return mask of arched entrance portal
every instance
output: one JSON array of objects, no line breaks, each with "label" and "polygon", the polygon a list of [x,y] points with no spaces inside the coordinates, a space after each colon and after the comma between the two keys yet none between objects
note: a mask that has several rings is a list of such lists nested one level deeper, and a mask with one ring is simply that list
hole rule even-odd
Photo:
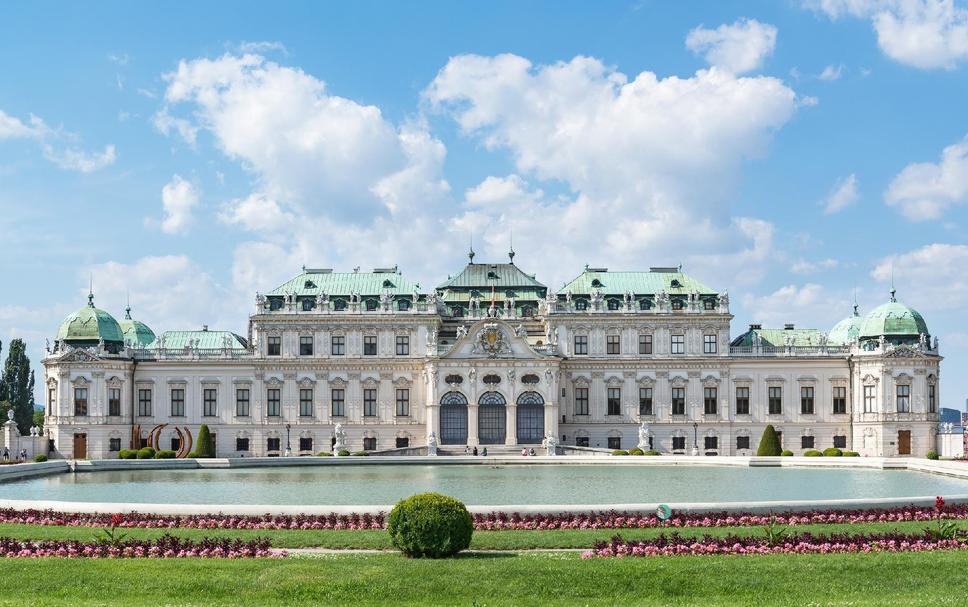
[{"label": "arched entrance portal", "polygon": [[462,393],[452,391],[445,394],[441,397],[440,420],[440,443],[444,445],[466,445],[468,434],[468,414],[467,409],[468,401]]},{"label": "arched entrance portal", "polygon": [[483,394],[479,399],[478,420],[478,428],[479,440],[482,445],[504,444],[506,436],[506,402],[504,396],[498,392],[491,391]]},{"label": "arched entrance portal", "polygon": [[544,438],[544,399],[539,393],[532,391],[521,393],[517,401],[517,440],[519,444],[540,444]]}]

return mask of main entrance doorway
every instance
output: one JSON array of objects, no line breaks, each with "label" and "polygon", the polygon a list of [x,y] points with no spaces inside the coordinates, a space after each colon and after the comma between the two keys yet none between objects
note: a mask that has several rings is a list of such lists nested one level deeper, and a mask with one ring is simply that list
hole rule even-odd
[{"label": "main entrance doorway", "polygon": [[73,434],[73,459],[87,459],[87,434]]},{"label": "main entrance doorway", "polygon": [[544,399],[538,392],[530,391],[521,394],[517,400],[517,439],[519,444],[540,444],[544,438]]},{"label": "main entrance doorway", "polygon": [[478,420],[478,428],[479,442],[483,445],[504,445],[506,437],[506,402],[504,396],[498,392],[491,391],[483,394],[479,399]]},{"label": "main entrance doorway", "polygon": [[898,455],[911,455],[911,431],[903,430],[898,432]]},{"label": "main entrance doorway", "polygon": [[468,433],[467,399],[461,392],[448,392],[441,397],[440,418],[440,443],[444,445],[466,445]]}]

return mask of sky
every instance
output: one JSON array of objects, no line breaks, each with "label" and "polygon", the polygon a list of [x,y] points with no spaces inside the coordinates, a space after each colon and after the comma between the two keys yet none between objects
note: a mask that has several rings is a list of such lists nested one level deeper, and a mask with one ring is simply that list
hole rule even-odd
[{"label": "sky", "polygon": [[899,300],[920,311],[943,348],[941,404],[962,409],[968,396],[968,333],[963,312],[968,295],[968,5],[964,0],[845,0],[522,2],[95,3],[9,2],[0,4],[0,267],[6,296],[0,300],[0,341],[23,337],[36,364],[63,318],[83,304],[92,278],[97,305],[120,318],[129,298],[134,316],[158,331],[212,326],[244,333],[256,292],[273,289],[308,265],[342,271],[395,265],[428,290],[462,268],[471,237],[479,261],[505,261],[512,234],[516,263],[554,290],[580,273],[585,264],[621,271],[676,265],[706,284],[730,292],[734,336],[752,322],[829,329],[858,303],[863,313],[888,300],[893,278]]}]

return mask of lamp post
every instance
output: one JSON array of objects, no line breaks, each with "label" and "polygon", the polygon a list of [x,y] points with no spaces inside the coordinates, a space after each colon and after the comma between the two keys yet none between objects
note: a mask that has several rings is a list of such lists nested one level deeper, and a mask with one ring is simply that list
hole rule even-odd
[{"label": "lamp post", "polygon": [[291,424],[287,423],[286,426],[287,436],[287,440],[285,452],[285,457],[289,457],[292,456],[291,446],[290,439]]},{"label": "lamp post", "polygon": [[698,440],[698,422],[694,422],[693,426],[694,428],[694,445],[692,455],[697,456],[699,455]]}]

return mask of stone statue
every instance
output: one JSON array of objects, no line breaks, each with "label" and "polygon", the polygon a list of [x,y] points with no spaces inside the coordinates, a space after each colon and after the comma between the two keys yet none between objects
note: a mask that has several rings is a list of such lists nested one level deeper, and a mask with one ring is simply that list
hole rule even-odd
[{"label": "stone statue", "polygon": [[515,336],[520,337],[526,337],[527,335],[526,329],[524,328],[522,324],[519,323],[515,328],[514,330]]},{"label": "stone statue", "polygon": [[256,304],[257,310],[261,312],[265,309],[267,299],[265,295],[257,292],[256,297]]},{"label": "stone statue", "polygon": [[719,313],[724,314],[729,313],[729,296],[727,291],[723,291],[718,298],[718,308]]},{"label": "stone statue", "polygon": [[633,295],[631,291],[625,293],[624,298],[624,302],[626,310],[631,310],[632,308]]},{"label": "stone statue", "polygon": [[688,307],[689,311],[693,312],[698,311],[699,294],[695,291],[688,294]]},{"label": "stone statue", "polygon": [[649,425],[645,422],[642,422],[639,427],[638,432],[638,442],[637,447],[644,451],[650,449],[649,443],[650,433]]},{"label": "stone statue", "polygon": [[603,297],[602,291],[597,289],[591,292],[591,301],[593,310],[600,310]]},{"label": "stone statue", "polygon": [[659,312],[668,311],[670,303],[670,299],[668,293],[663,289],[656,294],[656,307]]},{"label": "stone statue", "polygon": [[557,456],[557,449],[559,442],[557,438],[554,434],[549,432],[544,441],[543,441],[547,450],[547,456]]},{"label": "stone statue", "polygon": [[316,296],[315,301],[316,307],[319,309],[323,309],[328,307],[329,301],[328,296],[325,292],[321,292]]},{"label": "stone statue", "polygon": [[572,302],[572,298],[573,296],[572,291],[569,290],[565,295],[566,305],[570,308]]},{"label": "stone statue", "polygon": [[412,302],[415,309],[419,300],[419,293],[415,288],[412,293]]},{"label": "stone statue", "polygon": [[345,450],[346,446],[346,433],[341,423],[337,423],[334,429],[334,435],[335,441],[333,449],[334,451],[334,455],[338,455],[340,450]]},{"label": "stone statue", "polygon": [[516,373],[514,369],[510,369],[507,371],[507,375],[509,382],[513,384],[514,380],[515,382]]},{"label": "stone statue", "polygon": [[759,333],[754,333],[752,339],[753,344],[754,348],[758,349],[762,347],[762,339]]},{"label": "stone statue", "polygon": [[427,444],[428,456],[436,456],[437,454],[438,440],[435,432],[431,431],[427,438]]},{"label": "stone statue", "polygon": [[935,336],[933,345],[933,349],[934,351],[938,351],[939,347],[939,338],[936,336]]},{"label": "stone statue", "polygon": [[467,335],[468,331],[467,327],[464,325],[460,325],[457,329],[456,336],[458,340],[462,339],[463,338]]},{"label": "stone statue", "polygon": [[387,288],[380,297],[381,307],[384,312],[388,312],[391,306],[393,297]]},{"label": "stone statue", "polygon": [[51,352],[51,347],[49,338],[46,338],[46,352],[49,353]]},{"label": "stone statue", "polygon": [[12,422],[14,418],[14,411],[12,408],[7,411],[7,416],[9,421]]},{"label": "stone statue", "polygon": [[919,337],[919,345],[920,349],[925,350],[928,348],[928,340],[925,334],[920,332]]},{"label": "stone statue", "polygon": [[431,290],[427,295],[426,300],[428,306],[436,306],[437,300],[437,295],[435,291]]}]

